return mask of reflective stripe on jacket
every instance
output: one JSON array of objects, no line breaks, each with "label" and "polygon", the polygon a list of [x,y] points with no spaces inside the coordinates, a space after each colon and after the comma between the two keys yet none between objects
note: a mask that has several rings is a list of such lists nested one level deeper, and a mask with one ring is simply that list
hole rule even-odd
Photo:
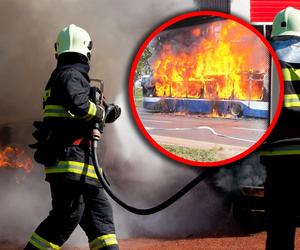
[{"label": "reflective stripe on jacket", "polygon": [[73,173],[81,175],[84,175],[94,179],[98,179],[93,165],[90,165],[82,162],[70,161],[59,161],[58,163],[52,166],[46,167],[45,166],[45,170],[46,174],[61,173]]},{"label": "reflective stripe on jacket", "polygon": [[97,108],[95,104],[93,102],[89,101],[89,107],[88,111],[86,115],[80,117],[73,114],[63,106],[61,105],[45,105],[43,115],[44,118],[51,117],[53,118],[54,117],[74,119],[82,119],[88,121],[89,121],[95,117],[96,116]]},{"label": "reflective stripe on jacket", "polygon": [[[291,63],[280,61],[282,69],[284,80],[284,100],[280,116],[272,132],[267,140],[266,146],[261,153],[261,157],[269,157],[287,155],[300,155],[300,139],[295,142],[295,138],[300,138],[300,128],[299,124],[300,116],[300,63]],[[285,143],[277,143],[281,141],[285,141]]]},{"label": "reflective stripe on jacket", "polygon": [[89,79],[84,77],[81,73],[74,68],[70,67],[61,71],[57,69],[54,71],[46,87],[45,91],[43,95],[43,108],[44,110],[43,115],[44,119],[58,118],[77,119],[82,119],[88,121],[94,120],[100,122],[102,121],[105,113],[103,109],[95,104],[89,100],[89,94],[90,88]]},{"label": "reflective stripe on jacket", "polygon": [[282,71],[284,79],[284,96],[283,109],[292,110],[300,113],[300,64],[296,63],[291,63],[281,62],[282,67]]},{"label": "reflective stripe on jacket", "polygon": [[261,152],[261,156],[266,157],[271,156],[275,156],[292,155],[300,155],[300,144],[298,145],[289,145],[273,146],[272,148],[272,145],[266,149]]},{"label": "reflective stripe on jacket", "polygon": [[89,99],[90,91],[90,80],[88,76],[89,64],[78,55],[66,53],[58,58],[58,63],[57,67],[53,72],[46,86],[43,96],[43,120],[51,132],[51,136],[55,142],[53,146],[57,149],[57,162],[54,166],[45,166],[46,180],[50,181],[59,174],[64,174],[66,178],[99,186],[99,183],[93,165],[91,155],[91,150],[89,145],[75,145],[74,142],[84,138],[86,141],[90,139],[92,127],[94,122],[102,122],[105,112],[102,108],[95,104]]}]

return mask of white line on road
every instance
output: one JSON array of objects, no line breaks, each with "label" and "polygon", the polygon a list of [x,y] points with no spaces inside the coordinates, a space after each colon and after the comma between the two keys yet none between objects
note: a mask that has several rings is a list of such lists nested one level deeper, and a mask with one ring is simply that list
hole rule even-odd
[{"label": "white line on road", "polygon": [[255,131],[264,132],[267,130],[265,129],[256,129],[252,128],[238,127],[232,127],[230,128],[241,130],[248,130]]},{"label": "white line on road", "polygon": [[210,131],[213,135],[230,139],[236,140],[249,142],[254,143],[258,142],[257,141],[246,139],[234,137],[226,135],[221,134],[216,132],[213,128],[206,126],[199,126],[199,127],[181,128],[159,128],[149,127],[145,127],[146,130],[156,130],[173,131],[182,131],[195,130],[206,129]]},{"label": "white line on road", "polygon": [[167,121],[157,120],[152,120],[144,119],[141,121],[146,122],[151,122],[164,123],[173,123],[171,121]]}]

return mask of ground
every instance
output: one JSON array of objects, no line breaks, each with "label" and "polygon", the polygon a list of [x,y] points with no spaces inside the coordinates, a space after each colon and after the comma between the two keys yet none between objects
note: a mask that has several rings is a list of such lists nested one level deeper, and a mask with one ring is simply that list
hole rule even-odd
[{"label": "ground", "polygon": [[[217,161],[233,157],[245,151],[259,140],[265,132],[267,127],[266,121],[262,119],[235,119],[219,118],[205,117],[197,115],[177,114],[168,114],[147,112],[142,109],[138,109],[139,116],[145,128],[154,140],[163,147],[183,147],[181,151],[177,148],[173,150],[168,148],[166,149],[169,151],[184,158],[199,161]],[[201,157],[198,159],[189,155],[190,152],[185,152],[192,148],[206,151],[198,153]],[[201,155],[205,154],[208,149],[213,158],[203,159]]]},{"label": "ground", "polygon": [[[265,231],[251,235],[238,237],[210,237],[202,238],[176,239],[152,239],[140,238],[136,239],[120,240],[120,250],[180,250],[184,249],[195,250],[264,250],[266,235]],[[22,249],[22,247],[7,243],[2,243],[1,250],[17,250]],[[66,246],[61,249],[64,250],[87,250],[87,248],[85,247]],[[300,227],[296,234],[296,249],[300,248]]]}]

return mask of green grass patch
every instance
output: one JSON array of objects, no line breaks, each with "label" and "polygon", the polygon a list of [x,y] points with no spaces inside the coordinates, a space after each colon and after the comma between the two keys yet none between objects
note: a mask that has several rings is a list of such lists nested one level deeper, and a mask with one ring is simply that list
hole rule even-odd
[{"label": "green grass patch", "polygon": [[220,155],[219,155],[223,149],[221,148],[223,147],[216,147],[209,149],[201,149],[186,147],[182,146],[172,145],[162,144],[161,146],[170,152],[180,157],[190,160],[201,162],[210,162],[219,161],[220,159]]}]

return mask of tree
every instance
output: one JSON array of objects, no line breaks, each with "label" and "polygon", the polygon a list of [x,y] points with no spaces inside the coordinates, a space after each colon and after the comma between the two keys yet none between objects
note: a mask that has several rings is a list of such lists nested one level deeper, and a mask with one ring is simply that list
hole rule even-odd
[{"label": "tree", "polygon": [[152,56],[153,52],[152,48],[149,46],[148,45],[142,54],[138,63],[135,76],[135,80],[139,79],[142,75],[151,74],[152,71],[151,66],[149,62],[150,57]]}]

